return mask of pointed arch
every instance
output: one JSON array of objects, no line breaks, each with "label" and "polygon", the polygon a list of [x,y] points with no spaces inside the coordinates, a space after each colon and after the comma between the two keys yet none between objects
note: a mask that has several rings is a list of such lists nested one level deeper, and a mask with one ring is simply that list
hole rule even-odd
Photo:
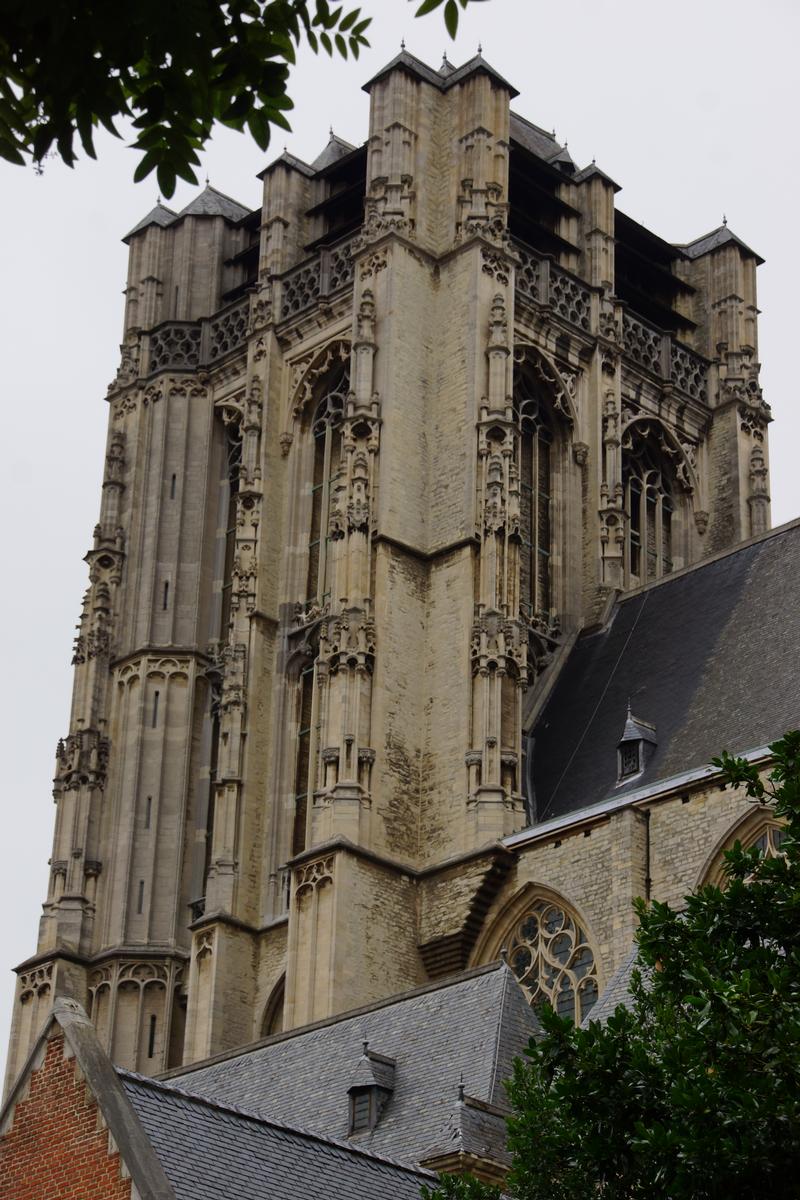
[{"label": "pointed arch", "polygon": [[513,896],[479,940],[472,958],[472,966],[504,958],[534,1008],[550,1003],[561,1016],[571,1016],[578,1025],[589,1013],[599,997],[603,982],[598,958],[588,924],[576,908],[551,889],[537,884],[528,884]]},{"label": "pointed arch", "polygon": [[532,368],[538,378],[546,385],[550,392],[554,409],[565,418],[571,427],[573,437],[578,438],[578,429],[579,423],[576,403],[577,383],[577,375],[567,369],[557,366],[554,360],[534,344],[515,340],[514,351],[514,361],[517,366],[527,365]]},{"label": "pointed arch", "polygon": [[347,375],[349,391],[350,368],[352,347],[349,338],[336,337],[312,353],[294,363],[289,389],[289,411],[291,420],[296,421],[301,418],[310,406],[316,394],[318,382],[328,374],[343,368]]},{"label": "pointed arch", "polygon": [[699,498],[699,483],[696,460],[693,447],[681,443],[670,427],[657,416],[638,414],[624,424],[621,433],[621,441],[623,452],[626,448],[626,436],[629,441],[635,425],[641,427],[644,432],[648,426],[653,428],[646,433],[655,431],[661,442],[661,449],[672,462],[676,479],[686,493]]},{"label": "pointed arch", "polygon": [[260,1037],[265,1038],[279,1034],[283,1031],[283,1014],[285,995],[285,986],[286,978],[284,973],[273,986],[264,1008],[260,1025]]},{"label": "pointed arch", "polygon": [[783,836],[783,826],[775,817],[771,807],[759,805],[748,810],[734,822],[718,840],[703,864],[695,883],[695,889],[708,885],[722,886],[725,880],[724,869],[724,855],[738,840],[747,850],[760,843],[761,848],[767,857],[777,857],[781,852],[780,846]]},{"label": "pointed arch", "polygon": [[658,418],[639,414],[628,421],[623,428],[621,438],[621,480],[625,521],[624,578],[626,587],[636,587],[660,578],[685,565],[690,560],[691,534],[691,515],[699,494],[694,449],[682,444],[668,426]]}]

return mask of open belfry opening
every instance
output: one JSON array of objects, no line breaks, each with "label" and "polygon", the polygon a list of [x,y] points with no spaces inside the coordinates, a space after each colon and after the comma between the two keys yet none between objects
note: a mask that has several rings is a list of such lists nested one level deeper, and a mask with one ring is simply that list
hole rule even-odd
[{"label": "open belfry opening", "polygon": [[[334,135],[313,164],[284,153],[262,171],[263,205],[254,212],[209,186],[180,213],[159,204],[130,233],[122,361],[111,388],[105,472],[74,656],[75,682],[69,730],[57,747],[55,843],[37,950],[19,969],[7,1083],[17,1080],[58,996],[79,1003],[113,1064],[148,1077],[182,1069],[191,1091],[192,1065],[264,1038],[299,1046],[303,1027],[364,1008],[342,1053],[336,1136],[376,1136],[403,1092],[404,1042],[377,1013],[458,986],[532,1012],[545,1003],[582,1022],[631,958],[637,895],[673,902],[718,871],[721,851],[736,836],[780,842],[735,789],[722,792],[705,767],[722,746],[755,755],[797,720],[795,695],[774,664],[776,646],[798,646],[798,566],[798,527],[770,530],[768,408],[759,386],[756,280],[759,257],[726,224],[682,246],[668,243],[617,208],[618,185],[594,163],[580,167],[554,137],[512,110],[516,91],[481,57],[435,71],[404,50],[369,82],[370,124],[359,146]],[[479,1093],[468,1078],[452,1104],[459,1138],[479,1113],[487,1129],[505,1100],[495,1080]],[[747,644],[749,705],[742,715],[733,647]]]}]

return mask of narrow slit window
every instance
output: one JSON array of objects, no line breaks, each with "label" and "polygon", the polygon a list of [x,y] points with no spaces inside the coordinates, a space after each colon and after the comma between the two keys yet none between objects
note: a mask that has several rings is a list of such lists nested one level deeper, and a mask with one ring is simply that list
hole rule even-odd
[{"label": "narrow slit window", "polygon": [[551,559],[553,548],[553,485],[554,427],[546,405],[540,401],[535,387],[523,376],[520,380],[515,397],[516,414],[520,430],[519,484],[520,490],[520,609],[527,619],[550,616],[554,606]]},{"label": "narrow slit window", "polygon": [[143,914],[144,898],[144,880],[140,880],[138,886],[137,909],[138,914]]},{"label": "narrow slit window", "polygon": [[159,699],[160,695],[159,691],[155,691],[153,696],[152,717],[152,726],[153,728],[157,727],[159,704]]},{"label": "narrow slit window", "polygon": [[163,610],[167,610],[169,602],[169,582],[165,580],[163,587],[163,601],[162,606]]},{"label": "narrow slit window", "polygon": [[145,808],[144,828],[148,830],[151,826],[152,804],[152,796],[147,796]]},{"label": "narrow slit window", "polygon": [[174,500],[176,493],[176,474],[173,473],[171,477],[170,492],[170,498]]},{"label": "narrow slit window", "polygon": [[156,1029],[157,1019],[155,1014],[151,1014],[149,1021],[148,1046],[148,1058],[151,1059],[154,1057]]}]

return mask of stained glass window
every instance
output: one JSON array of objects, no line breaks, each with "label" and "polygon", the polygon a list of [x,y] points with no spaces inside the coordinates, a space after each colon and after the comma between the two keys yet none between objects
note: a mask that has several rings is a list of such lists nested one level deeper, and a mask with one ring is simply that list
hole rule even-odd
[{"label": "stained glass window", "polygon": [[515,924],[507,945],[507,962],[535,1009],[550,1003],[561,1016],[570,1017],[578,1024],[588,1015],[598,998],[598,981],[595,960],[584,931],[572,915],[561,904],[538,898]]}]

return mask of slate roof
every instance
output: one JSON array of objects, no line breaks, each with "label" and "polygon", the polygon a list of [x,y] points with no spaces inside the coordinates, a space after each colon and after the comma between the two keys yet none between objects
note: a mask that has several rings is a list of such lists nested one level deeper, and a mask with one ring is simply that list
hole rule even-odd
[{"label": "slate roof", "polygon": [[564,148],[552,134],[539,127],[518,114],[510,112],[510,137],[533,154],[547,162],[557,158]]},{"label": "slate roof", "polygon": [[260,1118],[233,1107],[217,1104],[170,1086],[120,1070],[119,1075],[126,1094],[160,1160],[178,1200],[286,1200],[317,1200],[328,1195],[343,1200],[419,1200],[421,1184],[434,1182],[430,1173],[386,1160],[357,1148]]},{"label": "slate roof", "polygon": [[331,132],[329,140],[322,152],[314,160],[311,165],[313,171],[318,172],[323,170],[353,152],[356,148],[355,146]]},{"label": "slate roof", "polygon": [[400,68],[432,85],[441,91],[445,91],[467,78],[476,71],[485,73],[509,90],[511,96],[515,97],[520,93],[478,53],[460,67],[455,68],[445,59],[443,63],[444,70],[435,70],[411,53],[403,49],[363,85],[363,90],[368,91],[379,80],[391,71]]},{"label": "slate roof", "polygon": [[[788,730],[800,726],[800,694],[796,683],[800,656],[800,522],[793,522],[721,555],[619,599],[607,625],[600,632],[586,632],[577,639],[533,729],[533,774],[537,822],[548,820],[704,766],[723,749],[741,753],[767,745]],[[617,747],[629,702],[638,719],[654,724],[657,744],[649,750],[645,770],[617,787]]]},{"label": "slate roof", "polygon": [[135,234],[154,224],[165,227],[172,223],[176,218],[178,214],[173,210],[159,202],[156,206],[123,237],[122,241],[126,242]]},{"label": "slate roof", "polygon": [[368,1039],[370,1051],[396,1059],[393,1092],[375,1129],[358,1136],[358,1145],[400,1161],[418,1162],[434,1143],[441,1143],[453,1114],[461,1074],[468,1095],[501,1106],[506,1103],[502,1081],[510,1075],[512,1063],[539,1029],[535,1017],[508,967],[495,964],[387,1001],[273,1038],[209,1064],[170,1073],[169,1078],[182,1088],[295,1127],[311,1128],[328,1137],[345,1138],[348,1125],[348,1090],[361,1055],[363,1039]]},{"label": "slate roof", "polygon": [[221,216],[232,221],[237,221],[250,214],[251,210],[230,197],[207,184],[203,191],[181,210],[178,217],[193,216]]},{"label": "slate roof", "polygon": [[505,1116],[508,1108],[485,1105],[471,1097],[458,1098],[444,1128],[436,1140],[421,1157],[421,1161],[433,1160],[441,1156],[457,1153],[469,1154],[501,1164],[510,1165],[511,1156],[506,1144],[507,1130]]},{"label": "slate roof", "polygon": [[765,260],[754,251],[736,235],[732,231],[727,224],[723,224],[710,232],[680,247],[689,258],[693,259],[710,252],[726,244],[732,242],[738,245],[748,254],[756,259],[757,264],[762,264]]},{"label": "slate roof", "polygon": [[604,1024],[620,1004],[630,1007],[632,999],[630,989],[631,975],[636,965],[638,950],[634,947],[609,980],[598,1001],[587,1015],[582,1022],[582,1026],[586,1027],[593,1022]]}]

